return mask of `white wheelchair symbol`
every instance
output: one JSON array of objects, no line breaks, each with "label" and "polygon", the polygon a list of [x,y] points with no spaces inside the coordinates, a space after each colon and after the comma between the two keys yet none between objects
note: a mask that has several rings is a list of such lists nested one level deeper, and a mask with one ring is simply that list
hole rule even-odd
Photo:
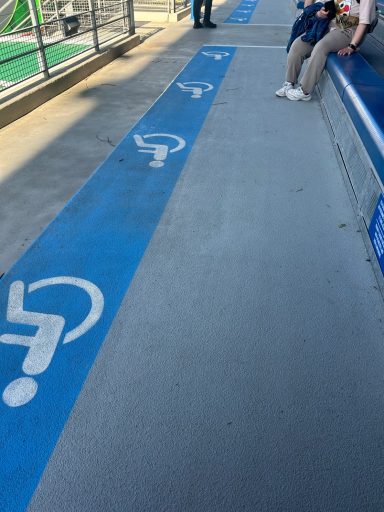
[{"label": "white wheelchair symbol", "polygon": [[226,52],[220,51],[211,51],[207,52],[202,52],[202,54],[215,60],[223,60],[221,59],[230,55],[230,54]]},{"label": "white wheelchair symbol", "polygon": [[[65,324],[65,319],[59,315],[39,313],[24,310],[24,300],[25,286],[22,281],[15,281],[10,286],[7,311],[7,318],[8,322],[38,327],[36,334],[32,336],[9,334],[0,335],[0,343],[25,346],[29,348],[22,366],[23,372],[29,376],[39,375],[47,369],[51,362],[62,334]],[[101,316],[104,308],[104,298],[99,288],[88,280],[66,276],[62,276],[42,280],[29,284],[28,293],[44,287],[56,285],[71,285],[83,289],[91,297],[91,308],[87,316],[77,327],[66,333],[62,343],[66,344],[72,342],[81,336],[94,326]],[[33,399],[37,392],[38,385],[35,379],[31,377],[21,377],[11,382],[5,389],[2,396],[4,403],[12,408],[24,405]]]},{"label": "white wheelchair symbol", "polygon": [[[175,135],[168,134],[162,133],[156,133],[154,134],[148,134],[143,136],[136,134],[134,135],[134,139],[136,143],[139,148],[147,148],[145,149],[139,149],[139,152],[148,153],[154,154],[154,160],[149,163],[150,167],[159,168],[164,166],[164,162],[169,154],[167,153],[172,153],[177,152],[181,150],[185,147],[186,143],[184,139]],[[152,138],[155,137],[167,137],[177,141],[177,146],[169,150],[169,146],[165,144],[150,144],[145,142],[144,139]]]},{"label": "white wheelchair symbol", "polygon": [[[187,92],[192,92],[191,98],[197,99],[201,98],[203,93],[206,92],[210,91],[214,88],[213,87],[212,85],[208,83],[198,82],[185,82],[183,83],[177,82],[177,85],[182,91]],[[204,89],[200,86],[205,86],[205,88]]]},{"label": "white wheelchair symbol", "polygon": [[246,14],[251,12],[251,10],[237,10],[238,13],[241,13]]},{"label": "white wheelchair symbol", "polygon": [[245,21],[247,21],[247,18],[241,18],[231,17],[232,20],[240,22]]}]

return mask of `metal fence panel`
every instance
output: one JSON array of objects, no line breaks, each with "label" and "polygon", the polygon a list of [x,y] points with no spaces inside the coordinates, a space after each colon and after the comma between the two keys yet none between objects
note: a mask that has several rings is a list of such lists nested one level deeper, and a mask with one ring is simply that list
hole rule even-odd
[{"label": "metal fence panel", "polygon": [[133,14],[133,0],[75,0],[70,2],[63,0],[50,0],[42,5],[42,11],[45,21],[7,34],[0,34],[0,92],[41,73],[48,79],[50,69],[83,53],[99,51],[99,45],[104,44],[124,34],[131,35],[135,34]]}]

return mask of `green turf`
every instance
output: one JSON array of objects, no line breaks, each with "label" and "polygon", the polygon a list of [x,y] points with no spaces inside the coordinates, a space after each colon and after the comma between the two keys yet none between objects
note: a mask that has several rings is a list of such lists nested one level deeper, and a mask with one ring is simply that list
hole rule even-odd
[{"label": "green turf", "polygon": [[[19,57],[12,61],[2,64],[1,61],[6,59],[37,48],[36,43],[22,42],[0,41],[0,80],[10,82],[18,82],[36,74],[40,71],[38,63],[38,55],[35,53]],[[88,45],[72,44],[62,44],[58,43],[46,49],[46,57],[49,68],[60,63],[83,51],[89,47]]]}]

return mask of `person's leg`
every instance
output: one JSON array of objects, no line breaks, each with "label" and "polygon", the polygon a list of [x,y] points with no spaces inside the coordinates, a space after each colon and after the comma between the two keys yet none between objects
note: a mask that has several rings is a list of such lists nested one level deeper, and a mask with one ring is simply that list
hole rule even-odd
[{"label": "person's leg", "polygon": [[301,40],[301,36],[300,36],[294,40],[289,51],[287,59],[286,76],[286,82],[293,84],[297,83],[304,60],[310,56],[313,49],[313,46],[310,44]]},{"label": "person's leg", "polygon": [[193,16],[195,25],[198,24],[200,24],[200,16],[202,4],[203,0],[194,0],[193,7]]},{"label": "person's leg", "polygon": [[212,0],[205,0],[204,16],[203,23],[204,27],[209,28],[216,28],[216,24],[211,22],[210,20],[212,5]]},{"label": "person's leg", "polygon": [[289,97],[289,91],[293,91],[293,86],[297,83],[304,60],[310,56],[313,46],[308,43],[301,40],[301,36],[298,36],[293,42],[290,48],[287,59],[286,76],[286,80],[283,84],[282,87],[275,92],[276,96],[281,97]]},{"label": "person's leg", "polygon": [[205,0],[204,15],[203,21],[206,22],[210,21],[211,12],[212,8],[212,0]]},{"label": "person's leg", "polygon": [[319,80],[325,65],[327,57],[330,52],[336,52],[342,48],[346,47],[351,41],[353,33],[352,29],[342,30],[336,29],[327,33],[314,47],[300,83],[303,91],[307,94],[311,94]]}]

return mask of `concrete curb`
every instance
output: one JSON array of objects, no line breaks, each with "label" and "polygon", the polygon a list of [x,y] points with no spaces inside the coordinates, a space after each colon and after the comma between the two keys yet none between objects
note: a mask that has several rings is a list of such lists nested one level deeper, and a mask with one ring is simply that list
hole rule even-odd
[{"label": "concrete curb", "polygon": [[72,66],[64,71],[60,71],[53,77],[43,82],[5,102],[0,107],[0,129],[30,112],[36,108],[79,82],[117,58],[140,44],[140,36],[136,34],[120,40],[101,53],[93,55],[79,64]]}]

